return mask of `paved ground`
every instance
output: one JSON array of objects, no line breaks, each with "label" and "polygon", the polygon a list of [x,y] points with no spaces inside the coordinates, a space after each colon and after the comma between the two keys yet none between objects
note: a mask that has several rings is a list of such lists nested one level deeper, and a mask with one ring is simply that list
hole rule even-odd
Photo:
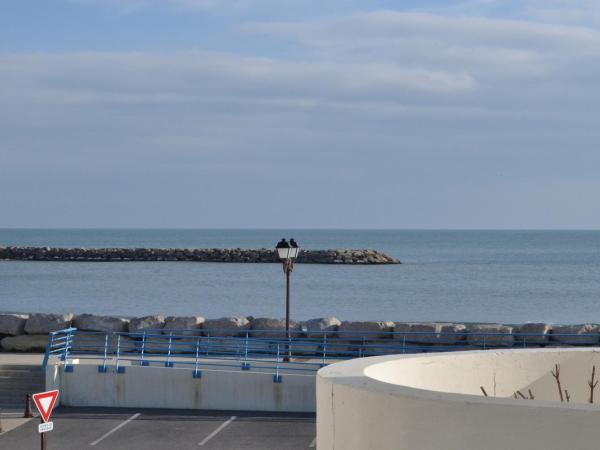
[{"label": "paved ground", "polygon": [[[311,414],[291,414],[174,410],[107,408],[74,408],[60,407],[54,411],[51,420],[54,424],[54,430],[48,433],[48,450],[79,450],[84,448],[141,450],[164,449],[254,449],[259,450],[278,449],[308,449],[315,446],[315,416]],[[39,449],[40,439],[37,429],[40,419],[32,419],[20,426],[0,435],[0,449]]]}]

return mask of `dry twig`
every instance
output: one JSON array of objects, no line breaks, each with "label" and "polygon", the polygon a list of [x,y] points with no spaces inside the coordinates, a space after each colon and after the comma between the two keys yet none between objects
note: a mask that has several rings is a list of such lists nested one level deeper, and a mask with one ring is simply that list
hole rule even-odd
[{"label": "dry twig", "polygon": [[531,390],[532,389],[528,389],[529,396],[530,400],[534,400],[535,398]]},{"label": "dry twig", "polygon": [[595,364],[593,367],[590,382],[589,380],[588,385],[590,388],[590,392],[589,403],[593,404],[594,402],[594,390],[597,386],[599,381],[595,381]]},{"label": "dry twig", "polygon": [[568,392],[569,391],[565,389],[565,393],[566,401],[569,402],[570,402],[570,396]]},{"label": "dry twig", "polygon": [[527,397],[526,397],[518,390],[517,389],[516,394],[517,394],[523,399],[527,399]]},{"label": "dry twig", "polygon": [[559,364],[555,364],[555,368],[551,373],[552,375],[555,379],[557,384],[558,391],[561,403],[562,402],[564,402],[563,393],[560,380],[560,366]]},{"label": "dry twig", "polygon": [[483,393],[485,397],[488,397],[488,395],[486,391],[483,386],[480,386],[480,388]]}]

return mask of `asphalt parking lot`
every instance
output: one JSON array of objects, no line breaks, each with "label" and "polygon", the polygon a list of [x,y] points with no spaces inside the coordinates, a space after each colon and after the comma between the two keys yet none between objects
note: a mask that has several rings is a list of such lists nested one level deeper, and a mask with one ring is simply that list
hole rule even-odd
[{"label": "asphalt parking lot", "polygon": [[[54,430],[48,433],[48,450],[80,450],[84,448],[143,450],[162,449],[309,449],[315,447],[315,414],[233,412],[181,410],[103,408],[73,408],[61,407],[55,409],[50,420],[54,423]],[[35,417],[19,427],[0,435],[0,450],[40,449],[40,437],[37,429],[40,419]]]}]

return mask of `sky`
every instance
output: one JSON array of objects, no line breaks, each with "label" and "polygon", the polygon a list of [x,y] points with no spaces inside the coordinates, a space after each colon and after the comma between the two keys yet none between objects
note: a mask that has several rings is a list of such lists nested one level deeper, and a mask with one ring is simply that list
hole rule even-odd
[{"label": "sky", "polygon": [[371,0],[5,0],[0,6],[0,227],[289,228],[478,228],[598,229],[600,221],[600,2],[594,0]]}]

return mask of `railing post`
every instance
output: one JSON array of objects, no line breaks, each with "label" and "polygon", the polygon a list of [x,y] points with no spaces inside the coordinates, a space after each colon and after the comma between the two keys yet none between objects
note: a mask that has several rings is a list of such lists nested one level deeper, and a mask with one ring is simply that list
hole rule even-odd
[{"label": "railing post", "polygon": [[406,335],[403,335],[402,352],[403,354],[406,353]]},{"label": "railing post", "polygon": [[144,329],[142,337],[141,356],[140,359],[140,365],[143,366],[148,366],[149,364],[149,362],[145,360],[144,361],[145,354],[146,336],[146,332]]},{"label": "railing post", "polygon": [[106,368],[107,363],[108,343],[108,332],[105,336],[104,350],[104,354],[103,363],[102,365],[98,367],[98,372],[102,373],[106,373],[107,371],[107,366]]},{"label": "railing post", "polygon": [[120,359],[119,361],[120,355],[120,340],[121,336],[119,333],[117,336],[116,362],[115,369],[117,373],[125,373],[125,368],[124,366],[120,366]]},{"label": "railing post", "polygon": [[207,336],[206,354],[207,358],[209,355],[209,348],[211,341],[210,331],[209,333],[208,331]]},{"label": "railing post", "polygon": [[54,332],[50,332],[48,336],[47,344],[45,353],[42,365],[42,370],[45,370],[47,366],[50,357],[50,353],[52,349],[54,340]]},{"label": "railing post", "polygon": [[277,353],[276,368],[276,372],[273,378],[273,382],[276,383],[281,383],[282,379],[282,378],[279,372],[280,362],[280,344],[277,344]]},{"label": "railing post", "polygon": [[324,366],[326,365],[326,361],[327,343],[327,333],[328,332],[324,331],[323,339],[322,356],[322,366]]},{"label": "railing post", "polygon": [[197,341],[196,346],[195,365],[195,369],[193,373],[193,378],[201,378],[202,373],[199,369],[199,354],[200,338],[198,338]]},{"label": "railing post", "polygon": [[250,370],[250,364],[248,361],[248,342],[249,334],[250,333],[246,332],[245,343],[245,349],[244,360],[242,364],[242,370]]},{"label": "railing post", "polygon": [[168,351],[167,360],[165,364],[165,367],[173,367],[173,363],[171,360],[172,339],[172,332],[169,333],[169,338]]},{"label": "railing post", "polygon": [[73,365],[68,363],[69,353],[71,341],[71,331],[67,331],[66,334],[64,350],[63,359],[62,357],[64,364],[65,368],[65,372],[73,372]]}]

